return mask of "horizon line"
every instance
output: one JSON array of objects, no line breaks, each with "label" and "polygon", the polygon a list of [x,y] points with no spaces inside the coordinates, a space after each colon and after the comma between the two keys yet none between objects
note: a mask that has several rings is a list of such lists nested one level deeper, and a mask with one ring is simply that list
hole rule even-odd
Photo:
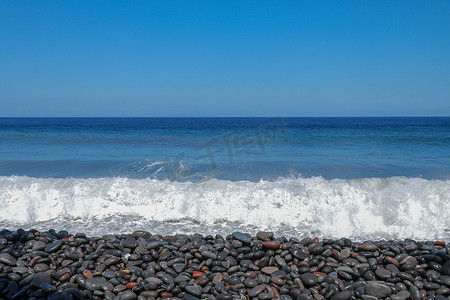
[{"label": "horizon line", "polygon": [[272,118],[276,117],[285,118],[446,118],[450,117],[450,115],[435,115],[427,116],[421,115],[399,116],[394,115],[382,116],[324,116],[284,116],[276,115],[274,116],[0,116],[1,119],[14,118],[23,118],[21,119],[30,118],[68,118],[126,118]]}]

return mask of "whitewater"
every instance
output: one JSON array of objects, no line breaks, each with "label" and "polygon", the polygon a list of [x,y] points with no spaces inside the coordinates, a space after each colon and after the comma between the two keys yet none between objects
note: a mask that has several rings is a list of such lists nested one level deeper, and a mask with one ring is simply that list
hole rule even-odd
[{"label": "whitewater", "polygon": [[251,233],[261,230],[273,231],[277,236],[313,236],[333,238],[345,237],[357,240],[399,239],[407,237],[419,240],[450,240],[450,180],[433,180],[403,177],[346,179],[325,179],[321,177],[298,178],[281,178],[274,180],[261,180],[257,182],[210,179],[198,182],[181,182],[151,178],[137,179],[122,177],[90,178],[39,178],[24,176],[0,176],[0,227],[9,229],[28,228],[44,229],[53,228],[85,233],[94,237],[112,233],[128,233],[137,230],[144,230],[164,235],[201,233],[206,234],[224,234],[238,230]]}]

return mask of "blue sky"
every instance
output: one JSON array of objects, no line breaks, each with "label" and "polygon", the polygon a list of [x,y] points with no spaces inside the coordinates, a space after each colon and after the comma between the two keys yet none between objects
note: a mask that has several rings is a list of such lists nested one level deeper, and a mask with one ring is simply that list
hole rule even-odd
[{"label": "blue sky", "polygon": [[14,1],[0,0],[0,116],[435,116],[450,116],[450,1],[173,1]]}]

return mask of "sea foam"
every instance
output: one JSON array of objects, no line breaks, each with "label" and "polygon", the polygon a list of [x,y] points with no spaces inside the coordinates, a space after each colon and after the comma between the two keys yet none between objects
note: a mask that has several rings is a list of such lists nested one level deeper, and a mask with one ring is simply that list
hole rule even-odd
[{"label": "sea foam", "polygon": [[213,179],[197,182],[181,182],[153,179],[133,179],[121,177],[107,178],[37,178],[21,176],[0,177],[0,226],[8,228],[27,228],[66,230],[73,232],[85,232],[91,235],[100,235],[108,233],[131,232],[139,229],[161,234],[188,233],[230,233],[237,230],[253,233],[260,230],[274,231],[279,236],[314,236],[336,238],[346,237],[359,240],[370,239],[393,239],[412,238],[422,240],[439,239],[450,240],[450,180],[429,180],[418,178],[397,177],[385,178],[339,179],[328,180],[321,177],[299,178],[282,178],[272,181],[232,181]]}]

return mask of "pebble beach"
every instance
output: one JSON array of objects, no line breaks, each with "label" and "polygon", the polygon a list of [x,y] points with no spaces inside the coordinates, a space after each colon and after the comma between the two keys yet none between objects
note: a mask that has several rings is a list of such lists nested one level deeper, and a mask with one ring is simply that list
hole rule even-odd
[{"label": "pebble beach", "polygon": [[171,299],[264,300],[331,299],[335,300],[356,299],[391,299],[396,300],[417,299],[450,299],[450,245],[444,241],[371,241],[357,242],[346,239],[293,238],[277,237],[271,232],[259,232],[254,236],[240,232],[235,232],[229,235],[185,235],[163,236],[143,231],[138,231],[128,234],[88,237],[82,233],[71,234],[66,231],[8,230],[0,230],[0,299]]},{"label": "pebble beach", "polygon": [[0,1],[0,186],[0,300],[450,300],[450,103],[449,99],[450,39],[450,1],[193,1],[48,1]]}]

